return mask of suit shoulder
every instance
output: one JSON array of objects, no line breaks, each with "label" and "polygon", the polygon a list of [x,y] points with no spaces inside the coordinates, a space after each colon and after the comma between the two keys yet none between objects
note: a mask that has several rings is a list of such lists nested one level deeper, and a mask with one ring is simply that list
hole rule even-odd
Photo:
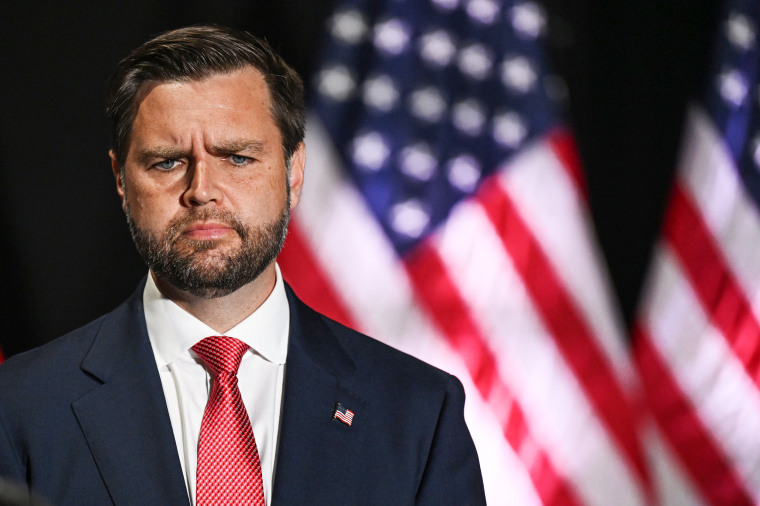
[{"label": "suit shoulder", "polygon": [[324,350],[330,349],[335,345],[348,355],[359,372],[363,371],[376,377],[402,382],[435,383],[440,386],[448,384],[452,379],[457,380],[451,375],[425,362],[372,337],[350,328],[313,309],[297,297],[290,287],[286,285],[291,311],[291,332],[297,335],[302,334],[311,336],[301,341],[302,345],[310,349],[309,356],[322,356],[326,363],[330,358],[338,358],[339,355],[332,356]]},{"label": "suit shoulder", "polygon": [[34,349],[10,357],[0,364],[0,392],[4,389],[3,385],[30,382],[36,382],[40,376],[50,378],[68,368],[78,367],[80,362],[89,349],[106,316],[104,315],[70,332]]},{"label": "suit shoulder", "polygon": [[451,382],[460,383],[457,379],[449,373],[379,340],[350,328],[322,315],[325,321],[357,364],[358,369],[367,371],[373,377],[407,385],[415,385],[418,389],[425,385],[439,389],[446,389]]},{"label": "suit shoulder", "polygon": [[49,384],[51,379],[75,370],[79,371],[83,359],[91,349],[105,325],[110,333],[134,331],[134,329],[128,329],[130,322],[141,310],[141,295],[144,284],[144,279],[130,298],[111,311],[82,326],[32,350],[12,356],[0,365],[0,391],[4,382],[17,383],[22,380],[32,381],[44,377]]}]

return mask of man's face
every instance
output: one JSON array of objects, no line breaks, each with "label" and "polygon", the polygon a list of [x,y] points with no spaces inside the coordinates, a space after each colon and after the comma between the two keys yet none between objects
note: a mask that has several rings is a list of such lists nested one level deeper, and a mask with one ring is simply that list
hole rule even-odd
[{"label": "man's face", "polygon": [[111,154],[117,186],[138,251],[159,279],[191,294],[208,298],[223,296],[252,281],[265,272],[271,277],[274,260],[284,240],[290,210],[297,205],[303,180],[304,149],[302,144],[292,158],[288,177],[280,133],[271,115],[270,96],[262,74],[250,67],[227,74],[219,74],[202,81],[174,82],[143,86],[138,95],[139,102],[123,172]]}]

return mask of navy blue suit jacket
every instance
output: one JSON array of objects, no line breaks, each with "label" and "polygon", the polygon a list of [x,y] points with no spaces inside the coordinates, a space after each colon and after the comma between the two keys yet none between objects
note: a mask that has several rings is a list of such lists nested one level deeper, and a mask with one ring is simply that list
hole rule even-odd
[{"label": "navy blue suit jacket", "polygon": [[[338,504],[401,505],[405,504],[458,505],[486,504],[477,455],[463,417],[464,392],[456,378],[336,323],[308,308],[288,289],[291,317],[280,434],[273,495],[273,505]],[[77,330],[38,349],[11,358],[0,366],[0,476],[23,482],[57,505],[173,505],[188,504],[187,492],[158,373],[144,322],[141,285],[132,297],[114,311]],[[336,401],[356,413],[351,427],[331,418]]]}]

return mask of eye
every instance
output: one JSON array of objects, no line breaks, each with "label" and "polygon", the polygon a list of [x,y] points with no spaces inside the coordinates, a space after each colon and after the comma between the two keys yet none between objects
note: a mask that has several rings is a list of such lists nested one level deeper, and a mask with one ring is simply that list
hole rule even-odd
[{"label": "eye", "polygon": [[251,158],[242,155],[232,154],[227,158],[235,165],[239,165],[240,166],[245,165],[251,161]]},{"label": "eye", "polygon": [[163,160],[154,164],[153,167],[160,170],[165,171],[169,171],[175,168],[180,162],[174,159],[166,159],[168,160]]}]

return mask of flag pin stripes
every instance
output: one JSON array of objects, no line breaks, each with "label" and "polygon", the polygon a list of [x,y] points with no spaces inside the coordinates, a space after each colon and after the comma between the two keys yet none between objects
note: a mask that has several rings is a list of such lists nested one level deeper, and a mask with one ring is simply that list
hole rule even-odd
[{"label": "flag pin stripes", "polygon": [[336,419],[344,423],[349,426],[351,426],[354,415],[352,411],[345,408],[341,403],[337,402],[334,407],[332,419],[335,420]]}]

